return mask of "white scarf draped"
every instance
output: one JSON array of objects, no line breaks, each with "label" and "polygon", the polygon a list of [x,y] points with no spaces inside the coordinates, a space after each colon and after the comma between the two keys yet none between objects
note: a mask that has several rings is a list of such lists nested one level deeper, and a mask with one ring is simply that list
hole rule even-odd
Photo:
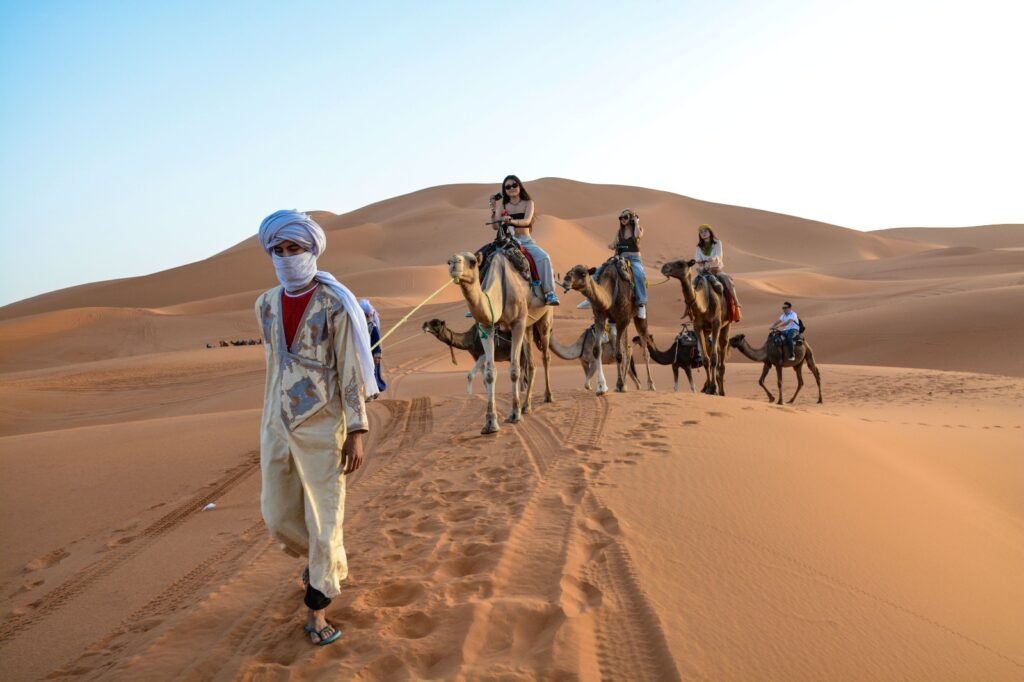
[{"label": "white scarf draped", "polygon": [[[270,255],[273,247],[286,240],[291,241],[303,247],[316,258],[326,249],[326,236],[322,228],[306,214],[291,210],[281,210],[270,215],[262,222],[259,231],[259,240],[265,251]],[[359,303],[354,294],[330,273],[317,270],[314,279],[328,287],[338,295],[348,316],[356,349],[366,399],[378,394],[375,367],[370,349],[370,339],[365,317]]]}]

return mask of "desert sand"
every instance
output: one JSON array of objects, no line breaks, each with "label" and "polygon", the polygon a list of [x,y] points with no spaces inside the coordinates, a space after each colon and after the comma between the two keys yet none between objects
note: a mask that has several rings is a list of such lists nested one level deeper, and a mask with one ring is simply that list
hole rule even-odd
[{"label": "desert sand", "polygon": [[[270,541],[259,513],[258,425],[263,385],[263,348],[205,346],[258,336],[252,302],[276,280],[253,238],[205,260],[151,275],[60,290],[0,309],[0,679],[261,680],[547,679],[616,680],[1024,679],[1024,332],[1024,225],[859,231],[788,216],[643,189],[549,178],[526,183],[539,205],[535,237],[552,255],[556,271],[602,261],[620,208],[637,209],[648,231],[642,247],[651,285],[650,322],[657,341],[670,342],[683,308],[678,282],[661,283],[660,263],[693,254],[697,224],[712,223],[743,298],[745,320],[732,328],[760,346],[783,298],[805,319],[822,376],[824,403],[818,405],[812,378],[793,405],[770,405],[756,382],[762,368],[734,351],[727,362],[725,398],[673,391],[669,367],[655,367],[656,390],[597,396],[585,390],[578,362],[553,361],[554,401],[492,437],[479,436],[484,408],[481,382],[465,395],[470,358],[418,330],[434,316],[460,331],[470,326],[458,288],[448,286],[384,343],[388,392],[372,404],[367,465],[350,478],[346,538],[352,575],[330,611],[345,633],[330,647],[314,648],[302,634],[301,563]],[[484,243],[487,184],[434,187],[341,215],[313,212],[329,234],[321,266],[378,305],[386,330],[447,279],[446,257]],[[572,342],[590,321],[571,292],[556,313],[555,337]],[[500,407],[510,403],[506,365],[497,383]],[[795,376],[786,370],[784,393],[792,396]]]}]

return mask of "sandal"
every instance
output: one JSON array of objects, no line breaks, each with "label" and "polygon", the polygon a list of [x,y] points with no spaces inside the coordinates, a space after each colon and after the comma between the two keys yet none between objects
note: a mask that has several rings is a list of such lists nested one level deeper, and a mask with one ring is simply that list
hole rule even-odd
[{"label": "sandal", "polygon": [[[315,643],[319,646],[324,646],[334,642],[339,639],[342,633],[340,628],[328,623],[325,627],[319,630],[316,630],[308,625],[303,628],[306,633],[311,633],[316,634],[319,639],[319,641]],[[325,639],[323,633],[330,629],[334,629],[334,633],[327,637]]]}]

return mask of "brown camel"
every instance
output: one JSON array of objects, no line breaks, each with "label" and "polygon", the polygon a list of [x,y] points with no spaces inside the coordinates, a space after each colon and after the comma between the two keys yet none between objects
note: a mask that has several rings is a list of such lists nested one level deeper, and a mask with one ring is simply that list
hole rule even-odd
[{"label": "brown camel", "polygon": [[[594,325],[590,325],[582,333],[574,344],[566,346],[558,342],[553,333],[550,340],[550,347],[553,353],[560,358],[567,360],[579,359],[585,375],[584,388],[589,391],[592,387],[592,380],[598,369],[597,357],[600,352],[601,364],[611,364],[615,363],[616,333],[612,327],[610,335],[610,343],[602,343],[599,351],[598,346],[598,339],[599,333]],[[632,358],[630,358],[629,376],[636,388],[640,390],[640,384]]]},{"label": "brown camel", "polygon": [[[592,278],[597,268],[588,268],[583,265],[576,265],[566,273],[562,286],[567,292],[570,288],[581,292],[590,301],[596,327],[603,328],[608,320],[614,324],[617,336],[615,341],[617,372],[616,392],[625,392],[625,380],[631,358],[629,353],[628,330],[631,320],[640,336],[647,336],[647,320],[637,317],[638,307],[633,298],[632,283],[622,275],[619,267],[613,262],[606,267],[599,282]],[[647,379],[647,389],[653,391],[655,387],[650,370],[648,349],[643,347]],[[597,396],[608,392],[602,366],[598,364],[598,377]],[[601,347],[601,339],[597,337],[597,344]]]},{"label": "brown camel", "polygon": [[524,412],[530,412],[534,376],[527,377],[527,387],[524,406],[520,402],[520,359],[527,330],[533,326],[541,347],[546,385],[545,402],[551,402],[549,365],[550,359],[549,344],[553,320],[552,309],[530,291],[528,283],[511,264],[502,251],[498,250],[492,255],[485,282],[480,281],[479,257],[471,252],[456,253],[448,259],[449,274],[460,287],[478,327],[485,351],[484,378],[487,394],[487,407],[482,434],[496,433],[499,429],[495,406],[495,330],[501,328],[511,331],[510,374],[512,385],[512,406],[507,422],[517,423]]},{"label": "brown camel", "polygon": [[806,341],[795,346],[795,360],[790,361],[786,352],[785,342],[782,338],[774,341],[770,335],[765,345],[756,349],[750,346],[742,333],[729,339],[729,344],[751,360],[764,363],[759,383],[766,393],[770,402],[775,402],[775,398],[765,385],[764,381],[771,366],[776,368],[778,387],[778,404],[783,404],[782,385],[782,367],[793,367],[796,373],[798,384],[797,388],[789,403],[793,403],[803,386],[802,368],[805,361],[814,376],[817,384],[819,405],[823,402],[821,390],[820,373],[813,359],[813,351]]},{"label": "brown camel", "polygon": [[725,396],[724,387],[725,362],[728,352],[729,310],[719,281],[711,276],[701,277],[696,285],[693,283],[696,261],[691,259],[668,262],[662,266],[661,273],[667,277],[672,277],[680,280],[685,303],[691,311],[694,319],[694,330],[697,334],[703,355],[704,366],[707,376],[703,392]]},{"label": "brown camel", "polygon": [[[671,347],[664,351],[659,350],[655,344],[653,335],[647,335],[647,345],[651,358],[660,365],[671,365],[674,379],[674,391],[679,392],[679,368],[683,369],[692,392],[696,392],[692,374],[691,352],[696,346],[696,342],[689,343],[677,336],[673,341]],[[640,336],[635,336],[632,340],[633,344],[639,346],[641,341]]]},{"label": "brown camel", "polygon": [[[478,329],[475,325],[464,332],[456,332],[447,327],[445,321],[435,318],[422,324],[422,331],[431,334],[451,349],[455,348],[469,352],[477,362],[467,375],[467,394],[473,394],[473,380],[484,365],[485,357],[484,345],[480,338]],[[495,362],[509,362],[511,353],[511,338],[508,334],[497,331],[495,337]],[[522,381],[521,388],[525,390],[533,371],[532,354],[530,344],[524,344],[524,350],[521,356]],[[454,354],[452,350],[452,360],[455,364]]]}]

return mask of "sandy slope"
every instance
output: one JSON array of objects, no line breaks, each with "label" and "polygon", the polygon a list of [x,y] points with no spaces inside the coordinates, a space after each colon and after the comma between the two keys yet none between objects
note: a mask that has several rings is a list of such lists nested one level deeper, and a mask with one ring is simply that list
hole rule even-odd
[{"label": "sandy slope", "polygon": [[[649,264],[692,254],[694,225],[710,221],[727,241],[727,262],[741,286],[746,318],[733,328],[758,344],[785,297],[804,315],[823,375],[824,405],[816,405],[813,380],[793,406],[769,406],[756,382],[761,367],[733,353],[726,378],[727,399],[672,392],[669,368],[654,367],[658,392],[606,396],[583,392],[578,363],[556,361],[552,373],[557,401],[493,438],[480,438],[483,399],[465,394],[470,359],[417,332],[422,321],[438,316],[460,331],[469,327],[458,291],[450,286],[387,342],[388,399],[371,404],[371,459],[351,480],[347,536],[353,575],[333,612],[346,632],[341,644],[316,650],[302,638],[299,563],[278,551],[265,535],[258,509],[257,433],[263,376],[261,347],[205,348],[206,344],[257,336],[251,302],[273,276],[252,239],[201,262],[144,277],[61,290],[0,309],[0,677],[4,679],[710,679],[1024,679],[1024,587],[1023,359],[1024,261],[1020,226],[862,233],[810,221],[641,189],[546,179],[529,183],[541,209],[536,236],[553,254],[556,270],[602,259],[619,208],[638,209],[650,232],[643,249]],[[331,240],[323,265],[378,302],[387,328],[447,279],[442,262],[455,250],[475,248],[487,237],[480,213],[489,185],[460,185],[423,190],[342,215],[318,212]],[[678,283],[663,284],[652,266],[651,325],[660,344],[673,337],[682,308]],[[590,321],[567,293],[554,328],[561,343],[572,342]],[[503,407],[508,403],[505,373],[498,384]],[[786,371],[785,396],[796,386]]]}]

